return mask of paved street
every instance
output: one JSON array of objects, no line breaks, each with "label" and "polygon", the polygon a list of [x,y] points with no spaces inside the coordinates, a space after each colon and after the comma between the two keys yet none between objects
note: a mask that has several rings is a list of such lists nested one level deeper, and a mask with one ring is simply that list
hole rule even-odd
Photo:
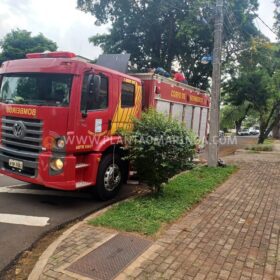
[{"label": "paved street", "polygon": [[[50,231],[61,225],[93,212],[112,202],[100,202],[93,199],[91,193],[87,191],[77,192],[66,192],[48,189],[28,184],[11,179],[5,176],[0,176],[0,242],[1,246],[0,263],[0,271],[2,271],[17,255],[31,246],[41,236],[45,233]],[[119,198],[131,195],[136,188],[133,186],[125,186],[120,194]]]}]

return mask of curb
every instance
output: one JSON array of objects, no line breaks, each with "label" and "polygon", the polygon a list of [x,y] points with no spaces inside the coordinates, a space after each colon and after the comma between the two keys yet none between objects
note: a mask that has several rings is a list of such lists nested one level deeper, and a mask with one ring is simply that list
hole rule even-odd
[{"label": "curb", "polygon": [[275,155],[280,154],[280,151],[255,151],[243,149],[240,149],[236,150],[234,154],[250,154],[254,153],[261,154],[268,154]]},{"label": "curb", "polygon": [[80,226],[85,223],[94,218],[104,213],[114,206],[118,204],[138,197],[144,194],[137,194],[122,200],[116,202],[94,213],[89,215],[81,221],[71,227],[61,234],[54,242],[50,244],[46,250],[42,253],[28,277],[28,280],[38,280],[43,272],[46,266],[49,259],[53,254],[59,245],[74,231]]}]

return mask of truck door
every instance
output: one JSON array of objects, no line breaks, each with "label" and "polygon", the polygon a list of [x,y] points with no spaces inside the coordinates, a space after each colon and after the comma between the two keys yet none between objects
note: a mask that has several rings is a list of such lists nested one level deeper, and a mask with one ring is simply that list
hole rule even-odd
[{"label": "truck door", "polygon": [[84,150],[90,149],[94,146],[92,142],[92,136],[99,136],[106,135],[110,127],[110,119],[112,119],[111,112],[109,104],[110,98],[109,94],[111,85],[111,78],[109,74],[100,73],[98,74],[100,81],[100,90],[98,94],[93,90],[89,96],[88,91],[88,84],[89,78],[93,76],[92,73],[88,72],[84,74],[82,89],[81,103],[80,108],[81,112],[80,127],[80,133],[85,138],[79,141],[84,143],[77,143],[81,145],[80,149]]},{"label": "truck door", "polygon": [[136,117],[140,114],[142,98],[141,93],[141,86],[134,81],[129,79],[121,79],[119,83],[120,93],[119,102],[113,117],[112,126],[112,134],[119,129],[132,130],[132,125],[133,117]]}]

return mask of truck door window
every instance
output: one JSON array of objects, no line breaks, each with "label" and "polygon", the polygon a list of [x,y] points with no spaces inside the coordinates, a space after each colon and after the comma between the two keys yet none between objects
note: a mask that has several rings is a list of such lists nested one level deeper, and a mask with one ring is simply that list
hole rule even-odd
[{"label": "truck door window", "polygon": [[135,85],[129,83],[123,82],[122,84],[121,101],[121,107],[125,108],[130,107],[134,107],[135,103]]},{"label": "truck door window", "polygon": [[83,82],[82,90],[81,107],[81,111],[84,111],[87,106],[87,110],[99,110],[106,109],[108,106],[108,87],[109,83],[107,77],[103,75],[101,75],[101,81],[100,94],[98,97],[94,92],[94,96],[88,97],[87,86],[89,75],[90,74],[85,74]]}]

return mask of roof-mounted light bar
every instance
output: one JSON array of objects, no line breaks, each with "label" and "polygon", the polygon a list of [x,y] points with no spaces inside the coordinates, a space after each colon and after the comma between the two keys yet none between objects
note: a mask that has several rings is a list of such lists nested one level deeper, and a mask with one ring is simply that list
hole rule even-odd
[{"label": "roof-mounted light bar", "polygon": [[35,58],[72,58],[77,56],[74,53],[70,52],[60,51],[56,51],[58,52],[54,52],[38,53],[30,53],[26,54],[26,57],[30,59]]}]

